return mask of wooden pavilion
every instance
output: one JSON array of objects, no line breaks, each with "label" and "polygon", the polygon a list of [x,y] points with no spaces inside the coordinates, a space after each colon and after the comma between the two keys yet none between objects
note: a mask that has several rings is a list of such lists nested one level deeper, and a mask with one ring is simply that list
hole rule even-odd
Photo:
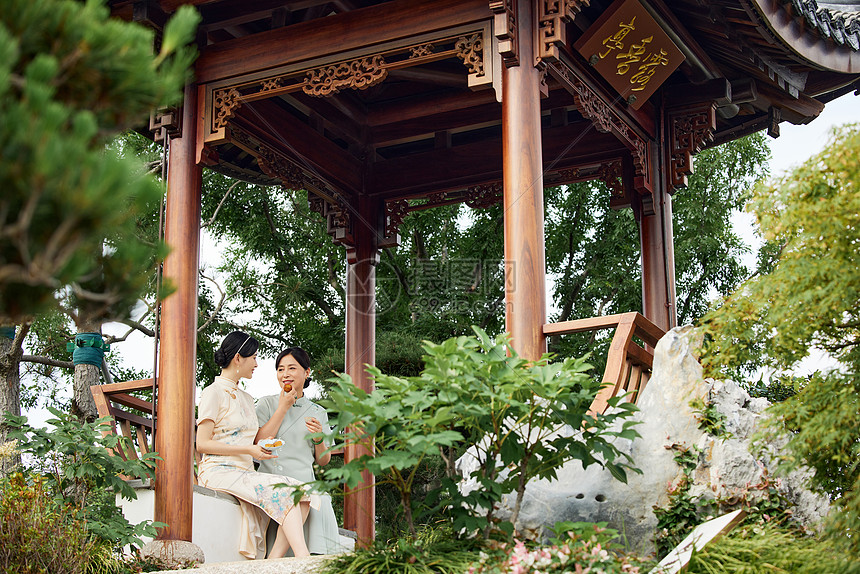
[{"label": "wooden pavilion", "polygon": [[[373,387],[362,366],[374,362],[374,270],[380,248],[398,242],[398,225],[420,197],[424,206],[464,202],[473,207],[503,203],[506,271],[506,325],[520,354],[537,358],[545,349],[546,333],[569,332],[573,327],[546,325],[543,207],[543,187],[599,178],[612,190],[612,207],[633,209],[641,232],[643,316],[664,331],[676,325],[671,194],[684,186],[695,153],[764,128],[776,138],[782,120],[801,125],[813,120],[830,100],[860,88],[860,1],[852,0],[414,0],[108,0],[115,16],[161,28],[180,4],[195,4],[202,15],[194,83],[187,86],[183,109],[158,117],[155,136],[170,142],[166,237],[173,249],[163,270],[179,289],[163,302],[156,449],[163,458],[156,479],[156,519],[168,524],[159,537],[167,541],[191,540],[191,497],[201,173],[202,165],[248,181],[307,189],[312,207],[325,216],[332,240],[348,248],[346,369],[360,387]],[[371,487],[348,495],[345,523],[365,541],[374,537],[374,499]]]}]

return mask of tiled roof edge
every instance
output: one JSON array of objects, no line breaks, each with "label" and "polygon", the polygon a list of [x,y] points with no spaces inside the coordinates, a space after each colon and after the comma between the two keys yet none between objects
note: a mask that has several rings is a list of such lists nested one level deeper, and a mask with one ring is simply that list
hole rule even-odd
[{"label": "tiled roof edge", "polygon": [[829,7],[826,2],[819,3],[815,0],[788,0],[795,13],[805,18],[810,26],[814,27],[822,37],[831,39],[838,45],[849,47],[856,51],[860,51],[860,11],[847,11],[839,10],[834,7]]}]

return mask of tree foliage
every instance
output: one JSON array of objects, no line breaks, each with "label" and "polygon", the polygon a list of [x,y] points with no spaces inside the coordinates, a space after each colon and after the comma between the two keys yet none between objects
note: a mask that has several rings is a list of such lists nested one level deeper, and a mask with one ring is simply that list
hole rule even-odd
[{"label": "tree foliage", "polygon": [[834,519],[836,535],[856,551],[860,549],[860,375],[860,163],[860,125],[854,124],[835,130],[827,148],[778,181],[755,188],[749,206],[756,216],[769,249],[761,273],[744,283],[715,310],[707,314],[702,322],[707,339],[704,362],[711,373],[729,372],[741,365],[791,369],[815,347],[828,351],[842,366],[830,374],[813,376],[797,394],[772,407],[775,429],[789,432],[790,465],[807,464],[814,470],[814,485],[832,495],[841,511]]},{"label": "tree foliage", "polygon": [[[603,183],[589,182],[546,189],[546,246],[547,272],[554,280],[554,322],[642,310],[642,297],[639,230],[631,210],[612,210],[609,206],[610,193]],[[750,250],[732,227],[732,218],[742,207],[748,189],[766,174],[769,151],[763,135],[758,133],[706,150],[698,155],[686,188],[678,190],[673,197],[674,244],[678,324],[688,323],[704,314],[714,296],[729,294],[749,273],[741,259]],[[578,356],[592,350],[595,367],[601,368],[612,335],[584,333],[551,340],[549,349],[563,356]]]},{"label": "tree foliage", "polygon": [[[582,358],[551,362],[549,354],[534,362],[524,360],[510,346],[507,336],[491,337],[475,326],[476,336],[450,338],[440,344],[425,342],[425,367],[419,377],[395,377],[370,368],[376,387],[370,394],[354,386],[349,375],[339,375],[329,393],[328,403],[336,412],[331,439],[365,445],[374,456],[362,455],[335,469],[326,469],[323,474],[331,484],[346,482],[349,487],[358,486],[365,468],[396,489],[412,535],[417,534],[413,520],[441,509],[450,519],[454,531],[483,531],[486,538],[497,523],[495,512],[504,495],[516,493],[511,522],[515,525],[527,483],[534,478],[553,479],[563,463],[577,459],[585,467],[596,463],[608,469],[615,478],[626,482],[626,470],[634,470],[631,459],[611,442],[612,437],[631,439],[638,436],[628,419],[636,407],[613,397],[611,404],[618,407],[607,414],[593,416],[586,414],[602,383],[590,375],[591,366]],[[447,473],[439,485],[428,486],[423,508],[416,498],[415,473],[421,463],[437,453],[447,462]],[[466,450],[474,465],[464,472],[455,468],[456,456]]]},{"label": "tree foliage", "polygon": [[14,323],[52,307],[56,293],[67,288],[78,303],[86,301],[101,316],[122,316],[127,313],[164,250],[133,240],[136,216],[148,209],[161,193],[158,184],[139,175],[132,165],[104,148],[110,137],[143,121],[155,107],[178,102],[195,51],[185,45],[190,41],[199,16],[191,9],[180,9],[165,29],[159,54],[152,54],[154,34],[140,25],[109,18],[108,9],[100,2],[8,0],[0,14],[0,146],[4,156],[0,166],[0,287],[0,319]]}]

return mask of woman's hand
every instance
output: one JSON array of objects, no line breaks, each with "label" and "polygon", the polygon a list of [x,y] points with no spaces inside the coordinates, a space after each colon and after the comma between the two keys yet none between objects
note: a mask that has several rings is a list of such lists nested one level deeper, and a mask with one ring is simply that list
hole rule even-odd
[{"label": "woman's hand", "polygon": [[305,423],[307,430],[311,433],[321,433],[323,429],[322,430],[322,425],[319,420],[314,417],[305,417]]},{"label": "woman's hand", "polygon": [[254,458],[258,460],[265,460],[270,459],[277,458],[277,455],[273,454],[272,451],[265,448],[257,444],[248,446],[248,453]]},{"label": "woman's hand", "polygon": [[278,409],[285,411],[294,405],[297,399],[297,392],[294,388],[289,391],[285,391],[282,389],[279,396]]},{"label": "woman's hand", "polygon": [[[330,460],[330,455],[325,444],[324,439],[312,439],[315,459],[319,465],[324,466],[328,464]],[[311,433],[323,433],[323,428],[321,423],[316,417],[305,417],[305,423],[307,430]]]}]

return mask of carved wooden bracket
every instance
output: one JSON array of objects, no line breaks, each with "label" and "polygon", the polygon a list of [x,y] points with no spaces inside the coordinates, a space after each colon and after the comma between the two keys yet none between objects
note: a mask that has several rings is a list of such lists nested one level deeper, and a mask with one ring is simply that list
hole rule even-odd
[{"label": "carved wooden bracket", "polygon": [[631,153],[635,170],[634,186],[641,193],[649,193],[653,191],[651,162],[652,144],[634,131],[619,114],[614,111],[599,94],[579,78],[567,62],[559,60],[555,62],[543,62],[550,74],[573,96],[576,107],[584,117],[590,120],[597,130],[606,133],[612,133],[622,141]]},{"label": "carved wooden bracket", "polygon": [[395,200],[384,202],[384,216],[382,235],[379,239],[378,243],[379,247],[396,247],[400,241],[399,228],[409,211],[409,202],[405,199],[399,199]]},{"label": "carved wooden bracket", "polygon": [[150,117],[150,123],[149,128],[153,135],[154,142],[166,142],[168,137],[170,138],[181,137],[181,110],[176,108],[169,108],[153,114]]},{"label": "carved wooden bracket", "polygon": [[497,182],[489,184],[473,186],[467,189],[466,194],[466,204],[472,208],[486,208],[501,202],[503,198],[503,186],[502,182]]},{"label": "carved wooden bracket", "polygon": [[480,24],[440,31],[438,37],[413,39],[383,46],[373,46],[373,52],[314,67],[297,64],[274,69],[263,78],[259,75],[234,78],[205,86],[204,127],[204,143],[222,143],[227,137],[226,128],[241,106],[248,103],[300,91],[316,97],[327,97],[346,89],[365,89],[384,81],[390,70],[406,68],[455,57],[463,62],[468,74],[468,86],[473,87],[492,83],[490,25],[488,21]]},{"label": "carved wooden bracket", "polygon": [[567,44],[566,25],[574,19],[575,15],[581,11],[584,6],[589,6],[590,0],[538,0],[538,38],[537,55],[540,60],[553,62],[559,60],[559,47]]},{"label": "carved wooden bracket", "polygon": [[455,44],[456,55],[461,59],[471,74],[479,77],[484,75],[483,46],[483,38],[481,34],[478,33],[467,36],[463,36],[458,38]]},{"label": "carved wooden bracket", "polygon": [[671,143],[671,153],[670,186],[672,191],[678,188],[687,186],[687,176],[692,173],[692,157],[703,149],[705,145],[713,140],[716,127],[716,108],[714,104],[707,103],[695,109],[686,108],[667,111],[669,130],[669,139]]},{"label": "carved wooden bracket", "polygon": [[622,161],[614,161],[601,164],[598,170],[598,179],[605,183],[610,192],[610,202],[613,203],[624,199],[625,193],[622,178]]},{"label": "carved wooden bracket", "polygon": [[353,223],[348,202],[341,195],[335,196],[334,201],[309,193],[308,200],[310,209],[322,215],[326,219],[327,232],[336,244],[345,246],[349,249],[355,246],[353,230]]},{"label": "carved wooden bracket", "polygon": [[503,195],[503,186],[501,181],[490,183],[472,186],[467,189],[433,193],[424,196],[423,201],[410,204],[409,200],[404,198],[392,199],[385,202],[384,223],[380,246],[388,246],[398,235],[399,227],[410,212],[460,203],[465,203],[472,208],[486,208],[501,202]]},{"label": "carved wooden bracket", "polygon": [[506,67],[519,66],[519,50],[517,0],[491,0],[489,6],[494,15],[493,27],[495,37],[498,43],[498,50]]}]

